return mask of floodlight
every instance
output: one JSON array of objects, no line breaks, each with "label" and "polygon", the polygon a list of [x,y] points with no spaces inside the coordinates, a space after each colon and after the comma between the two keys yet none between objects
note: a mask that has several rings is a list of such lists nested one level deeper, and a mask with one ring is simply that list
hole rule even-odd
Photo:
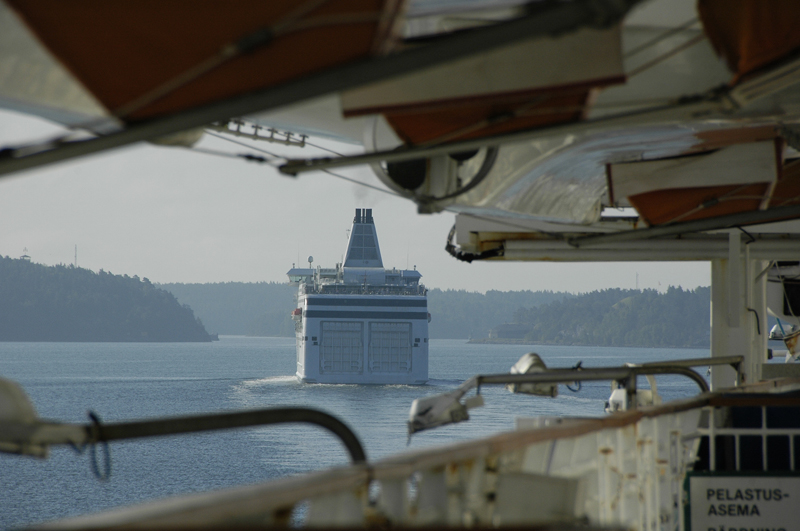
[{"label": "floodlight", "polygon": [[[513,393],[530,394],[540,396],[556,397],[558,393],[558,383],[513,383],[506,385],[507,389]],[[520,358],[510,369],[510,374],[524,374],[543,373],[548,370],[544,362],[538,354],[534,353],[527,353]]]},{"label": "floodlight", "polygon": [[27,455],[38,457],[47,457],[49,444],[62,443],[79,443],[87,437],[83,426],[54,423],[41,420],[29,398],[19,385],[10,380],[0,378],[0,452]]},{"label": "floodlight", "polygon": [[409,436],[416,432],[443,425],[464,421],[469,419],[468,409],[484,405],[483,397],[478,394],[461,404],[460,400],[466,392],[477,385],[475,379],[470,379],[457,389],[450,392],[414,400],[409,413],[408,430]]}]

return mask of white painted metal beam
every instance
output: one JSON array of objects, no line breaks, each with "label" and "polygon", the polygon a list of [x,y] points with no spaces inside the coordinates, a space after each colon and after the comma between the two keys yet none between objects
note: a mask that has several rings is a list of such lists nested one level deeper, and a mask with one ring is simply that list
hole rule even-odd
[{"label": "white painted metal beam", "polygon": [[[660,239],[620,242],[612,242],[587,248],[575,248],[563,240],[549,239],[503,239],[502,235],[493,234],[485,239],[478,233],[478,241],[482,243],[496,242],[502,244],[505,254],[497,259],[525,261],[693,261],[723,260],[729,258],[729,244],[727,235],[706,235],[695,237]],[[751,243],[745,243],[751,260],[800,260],[800,236],[768,236],[753,235],[758,239]],[[510,238],[519,238],[520,234],[514,235],[508,234]]]}]

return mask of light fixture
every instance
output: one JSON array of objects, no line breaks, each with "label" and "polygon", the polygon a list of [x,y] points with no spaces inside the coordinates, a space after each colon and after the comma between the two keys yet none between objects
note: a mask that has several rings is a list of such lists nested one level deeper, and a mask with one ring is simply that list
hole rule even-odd
[{"label": "light fixture", "polygon": [[[542,396],[556,397],[558,393],[558,385],[555,383],[512,383],[505,386],[513,393],[537,395]],[[546,372],[547,368],[544,362],[538,354],[534,353],[527,353],[520,358],[510,369],[510,374],[533,374]]]},{"label": "light fixture", "polygon": [[79,444],[86,440],[87,434],[84,426],[49,422],[41,420],[27,395],[18,384],[10,380],[0,378],[0,452],[26,455],[44,458],[48,455],[49,444]]},{"label": "light fixture", "polygon": [[448,424],[464,421],[469,419],[468,409],[484,405],[483,397],[479,394],[468,399],[463,403],[459,400],[471,389],[477,386],[476,378],[471,378],[454,391],[413,400],[409,415],[408,428],[409,437],[416,432]]},{"label": "light fixture", "polygon": [[[708,383],[690,367],[705,366],[730,365],[740,375],[742,356],[732,356],[689,359],[647,363],[639,365],[629,364],[619,367],[583,368],[580,363],[573,368],[548,369],[537,353],[528,353],[521,357],[509,373],[477,375],[466,381],[454,391],[414,400],[409,414],[408,429],[409,437],[416,432],[443,425],[469,420],[468,409],[484,405],[483,397],[479,393],[482,385],[504,385],[514,393],[553,397],[557,396],[557,385],[588,381],[613,381],[613,393],[606,405],[606,412],[621,411],[638,407],[657,405],[661,403],[654,376],[660,374],[682,375],[691,379],[698,385],[701,394],[709,391]],[[646,376],[650,384],[650,390],[637,390],[637,376]],[[475,396],[462,402],[462,397],[474,387],[479,391]]]}]

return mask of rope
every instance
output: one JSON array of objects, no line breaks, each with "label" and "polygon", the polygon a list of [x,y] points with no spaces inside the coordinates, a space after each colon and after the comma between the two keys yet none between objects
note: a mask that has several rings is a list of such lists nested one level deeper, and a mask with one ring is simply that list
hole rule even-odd
[{"label": "rope", "polygon": [[[582,382],[581,380],[576,380],[577,386],[578,387],[574,388],[568,384],[564,385],[571,391],[576,393],[580,391],[582,388]],[[572,369],[578,371],[582,370],[582,360],[577,362],[577,364]]]},{"label": "rope", "polygon": [[103,425],[98,415],[94,411],[89,411],[88,415],[91,422],[92,439],[95,441],[102,441],[105,456],[104,463],[104,472],[100,473],[97,456],[97,442],[90,443],[90,459],[93,473],[100,481],[106,481],[110,478],[111,472],[111,466],[110,449],[103,433]]}]

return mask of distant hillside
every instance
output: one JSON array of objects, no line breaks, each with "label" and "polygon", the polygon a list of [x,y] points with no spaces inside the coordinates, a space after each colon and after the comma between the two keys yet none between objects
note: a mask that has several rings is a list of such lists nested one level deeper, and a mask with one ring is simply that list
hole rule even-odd
[{"label": "distant hillside", "polygon": [[635,290],[609,289],[593,292],[532,308],[520,308],[509,322],[522,326],[513,327],[515,333],[522,334],[526,341],[545,344],[564,344],[606,346],[682,347],[708,347],[710,342],[710,288],[702,287],[692,290],[670,287],[664,294],[651,289],[641,291]]},{"label": "distant hillside", "polygon": [[520,308],[530,308],[574,297],[574,295],[563,292],[541,291],[502,291],[490,290],[485,294],[460,290],[449,290],[431,289],[428,294],[429,308],[432,318],[429,328],[430,338],[461,339],[487,337],[490,329],[513,318],[514,312]]},{"label": "distant hillside", "polygon": [[182,303],[190,306],[211,332],[224,335],[279,336],[290,337],[294,335],[294,325],[290,315],[295,306],[294,298],[297,288],[284,283],[257,283],[227,282],[204,284],[193,283],[189,284],[178,283],[158,284],[160,288],[169,291]]},{"label": "distant hillside", "polygon": [[189,307],[181,306],[173,295],[154,286],[145,278],[121,276],[102,271],[98,273],[69,265],[46,266],[25,260],[0,257],[0,341],[99,341],[118,342],[151,341],[155,342],[212,341],[211,337]]},{"label": "distant hillside", "polygon": [[[429,328],[430,338],[469,339],[487,338],[492,330],[512,333],[516,339],[534,343],[590,345],[668,347],[707,347],[709,343],[709,317],[710,291],[708,287],[689,291],[671,287],[665,292],[612,289],[597,291],[577,296],[563,292],[541,291],[489,291],[485,294],[460,290],[430,289],[428,296],[428,308],[432,318]],[[294,336],[294,326],[289,315],[294,306],[295,287],[277,283],[229,283],[210,284],[163,284],[158,286],[173,293],[181,303],[189,305],[212,332],[227,335],[275,336]]]},{"label": "distant hillside", "polygon": [[[289,315],[295,306],[296,287],[285,284],[263,282],[259,283],[228,282],[208,284],[190,284],[174,283],[157,285],[176,296],[181,303],[189,305],[202,320],[210,331],[224,335],[280,336],[290,337],[294,335],[294,324]],[[515,292],[490,291],[485,294],[463,291],[434,289],[429,291],[429,312],[433,315],[430,327],[430,338],[456,338],[483,337],[487,335],[490,328],[511,318],[519,307],[531,307],[572,296],[566,293],[521,291]]]}]

